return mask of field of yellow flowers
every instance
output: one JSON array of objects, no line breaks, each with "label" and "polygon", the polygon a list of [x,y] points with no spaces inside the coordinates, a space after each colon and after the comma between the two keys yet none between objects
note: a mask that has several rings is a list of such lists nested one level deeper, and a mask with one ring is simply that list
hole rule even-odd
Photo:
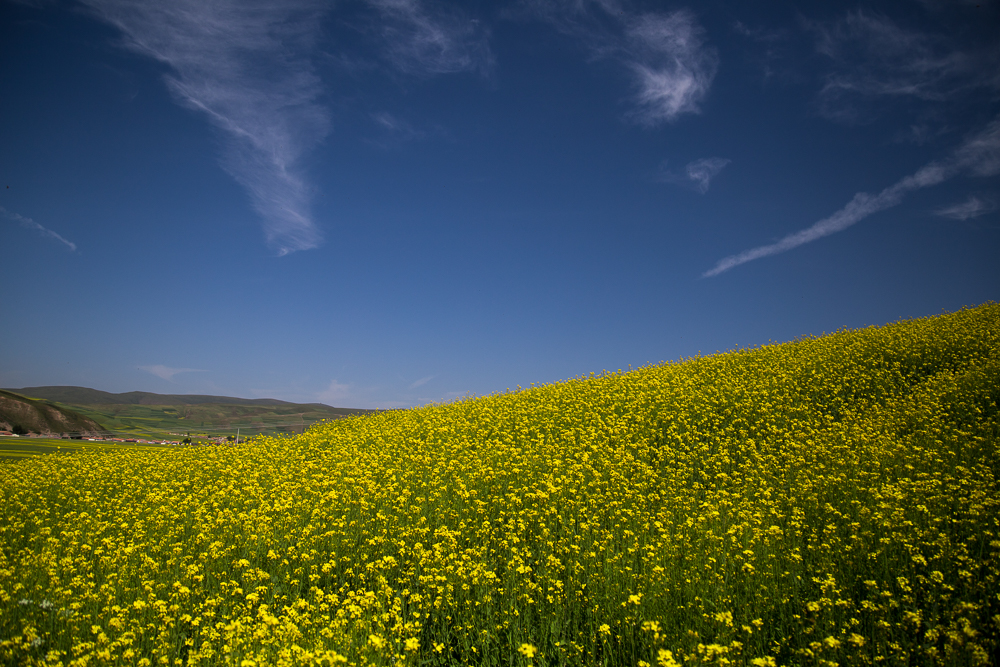
[{"label": "field of yellow flowers", "polygon": [[296,438],[257,440],[231,447],[52,455],[0,465],[0,663],[35,665],[688,665],[1000,665],[1000,305],[992,303],[951,314],[574,380],[445,405],[382,413],[321,424]]}]

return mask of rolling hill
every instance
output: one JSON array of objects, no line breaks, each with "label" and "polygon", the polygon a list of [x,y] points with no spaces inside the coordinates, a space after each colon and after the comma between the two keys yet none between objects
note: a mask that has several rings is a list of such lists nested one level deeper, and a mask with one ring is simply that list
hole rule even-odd
[{"label": "rolling hill", "polygon": [[104,426],[104,430],[130,436],[159,438],[184,434],[205,437],[236,435],[299,433],[317,422],[366,413],[372,410],[333,407],[319,403],[299,404],[273,399],[256,399],[203,395],[168,395],[145,392],[112,393],[84,387],[68,386],[43,386],[9,390],[21,395],[45,401],[66,411],[76,413]]},{"label": "rolling hill", "polygon": [[7,391],[0,390],[0,429],[45,435],[71,434],[76,435],[96,435],[105,430],[103,426],[92,418],[81,414],[73,410],[39,398],[31,398]]}]

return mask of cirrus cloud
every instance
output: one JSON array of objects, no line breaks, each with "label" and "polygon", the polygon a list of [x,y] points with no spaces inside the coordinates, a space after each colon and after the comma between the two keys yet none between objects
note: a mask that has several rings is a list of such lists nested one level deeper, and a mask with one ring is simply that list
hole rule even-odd
[{"label": "cirrus cloud", "polygon": [[654,126],[673,121],[685,113],[700,113],[700,105],[710,88],[718,66],[718,51],[705,44],[705,34],[692,11],[683,9],[666,12],[635,12],[615,0],[534,0],[525,3],[529,14],[548,22],[561,32],[577,39],[598,59],[609,58],[619,61],[632,75],[635,88],[633,107],[626,115],[629,119],[646,126]]},{"label": "cirrus cloud", "polygon": [[829,119],[851,122],[864,119],[873,113],[871,102],[893,98],[915,100],[927,103],[960,103],[975,89],[1000,90],[1000,50],[995,46],[960,43],[943,36],[902,26],[885,15],[858,9],[835,21],[809,24],[816,35],[816,50],[828,59],[832,66],[818,97],[820,112]]},{"label": "cirrus cloud", "polygon": [[388,58],[397,69],[408,74],[440,74],[473,71],[487,73],[494,62],[489,46],[489,32],[479,20],[472,19],[455,9],[443,6],[434,6],[419,0],[368,0],[368,4],[379,12],[382,22],[379,28],[386,45]]},{"label": "cirrus cloud", "polygon": [[973,194],[966,201],[942,208],[935,211],[937,215],[963,221],[975,218],[986,214],[996,210],[997,204],[991,200],[983,200]]},{"label": "cirrus cloud", "polygon": [[329,128],[328,112],[316,102],[322,88],[306,56],[326,5],[316,0],[290,0],[279,2],[264,0],[178,0],[164,3],[135,0],[80,0],[100,18],[120,29],[125,47],[169,66],[164,82],[178,103],[205,115],[223,136],[222,166],[248,193],[252,206],[261,219],[267,242],[282,255],[319,246],[323,236],[310,215],[310,190],[299,160],[325,137]]},{"label": "cirrus cloud", "polygon": [[700,112],[700,105],[709,90],[718,65],[718,58],[714,49],[704,46],[704,31],[698,24],[693,13],[687,10],[677,10],[668,14],[651,13],[629,18],[626,32],[625,61],[635,75],[638,86],[636,100],[637,108],[629,115],[642,124],[650,126],[673,121],[683,114]]},{"label": "cirrus cloud", "polygon": [[809,227],[787,235],[775,243],[759,246],[719,260],[713,268],[705,272],[701,277],[713,277],[747,262],[787,251],[846,229],[875,213],[897,205],[911,192],[940,183],[964,172],[974,176],[993,176],[1000,172],[1000,119],[996,119],[983,130],[965,141],[945,161],[929,163],[913,174],[905,177],[877,194],[859,193],[841,210]]},{"label": "cirrus cloud", "polygon": [[22,227],[33,230],[39,233],[43,236],[59,242],[67,246],[71,251],[76,252],[77,248],[76,244],[68,240],[59,234],[47,228],[30,218],[0,207],[0,214],[10,219],[19,223]]}]

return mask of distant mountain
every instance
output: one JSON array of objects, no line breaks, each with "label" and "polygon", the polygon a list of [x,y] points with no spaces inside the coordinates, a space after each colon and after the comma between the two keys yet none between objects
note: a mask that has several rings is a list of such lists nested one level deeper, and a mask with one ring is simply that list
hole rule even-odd
[{"label": "distant mountain", "polygon": [[45,435],[69,434],[82,435],[96,435],[106,430],[99,423],[66,407],[54,405],[44,400],[35,399],[0,389],[0,429]]},{"label": "distant mountain", "polygon": [[[121,393],[112,393],[89,388],[74,386],[42,386],[6,390],[26,396],[40,398],[65,404],[76,405],[191,405],[214,404],[259,406],[290,406],[301,405],[275,399],[251,399],[232,397],[204,395],[168,395],[137,391]],[[339,409],[320,403],[310,403],[305,405],[322,409]],[[367,412],[359,409],[345,409],[351,412]]]}]

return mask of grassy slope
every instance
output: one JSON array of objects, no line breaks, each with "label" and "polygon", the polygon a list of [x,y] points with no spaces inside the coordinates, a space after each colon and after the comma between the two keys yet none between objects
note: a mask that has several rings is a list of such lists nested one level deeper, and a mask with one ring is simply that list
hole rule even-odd
[{"label": "grassy slope", "polygon": [[670,665],[675,660],[698,664],[997,664],[1000,641],[1000,306],[990,304],[958,313],[564,383],[446,405],[335,421],[292,439],[261,439],[240,447],[39,459],[0,467],[0,546],[1,658],[30,662],[47,649],[100,657],[186,659],[189,664],[306,664],[343,655],[356,664]]}]

